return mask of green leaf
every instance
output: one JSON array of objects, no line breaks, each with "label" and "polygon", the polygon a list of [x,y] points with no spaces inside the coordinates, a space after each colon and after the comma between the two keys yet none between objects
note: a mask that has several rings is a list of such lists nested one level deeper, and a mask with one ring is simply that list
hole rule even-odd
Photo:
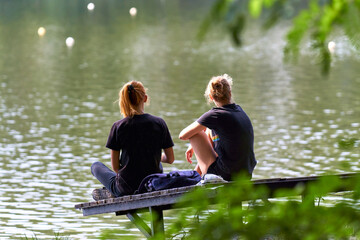
[{"label": "green leaf", "polygon": [[274,26],[282,16],[282,14],[284,10],[285,5],[285,1],[281,0],[277,1],[274,1],[276,2],[270,1],[271,5],[267,6],[267,3],[265,3],[265,6],[269,7],[271,6],[271,8],[269,10],[270,12],[266,19],[264,24],[263,25],[264,29],[267,30]]},{"label": "green leaf", "polygon": [[282,2],[283,1],[269,0],[264,0],[264,6],[268,8],[272,6],[273,4],[278,2]]},{"label": "green leaf", "polygon": [[331,55],[327,47],[324,43],[322,50],[321,48],[321,72],[323,76],[328,76],[330,71],[331,63]]},{"label": "green leaf", "polygon": [[359,139],[353,138],[349,138],[351,139],[342,139],[338,140],[338,145],[340,149],[348,150],[353,148],[354,147],[356,142]]},{"label": "green leaf", "polygon": [[203,40],[205,36],[208,32],[212,24],[217,23],[223,21],[228,11],[231,4],[235,0],[217,0],[213,6],[212,7],[209,14],[208,15],[201,24],[197,35],[197,39],[201,41],[202,40]]},{"label": "green leaf", "polygon": [[230,25],[229,29],[231,33],[232,39],[236,46],[241,46],[242,43],[241,36],[242,33],[245,25],[246,19],[244,15],[243,14],[239,14],[236,18],[233,24],[231,25]]},{"label": "green leaf", "polygon": [[360,50],[360,30],[359,32],[360,26],[360,1],[355,2],[357,3],[350,3],[343,17],[343,23],[344,29],[349,39],[353,46],[358,50]]},{"label": "green leaf", "polygon": [[310,13],[307,11],[302,11],[294,20],[293,26],[291,30],[288,32],[287,37],[287,43],[285,47],[285,53],[286,57],[290,55],[297,56],[299,51],[299,46],[302,39],[309,28],[310,22],[312,18]]},{"label": "green leaf", "polygon": [[249,5],[249,11],[252,16],[256,18],[260,16],[261,12],[262,12],[263,0],[250,0]]}]

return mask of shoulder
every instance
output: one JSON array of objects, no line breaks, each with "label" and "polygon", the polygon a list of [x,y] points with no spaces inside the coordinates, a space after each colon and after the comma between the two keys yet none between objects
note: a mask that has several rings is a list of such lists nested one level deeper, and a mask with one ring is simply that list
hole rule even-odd
[{"label": "shoulder", "polygon": [[120,120],[114,122],[112,126],[112,129],[118,129],[124,126],[125,125],[129,122],[129,118],[127,117],[125,118],[124,118]]},{"label": "shoulder", "polygon": [[163,122],[165,121],[160,117],[156,116],[146,113],[142,116],[145,116],[143,117],[149,120]]},{"label": "shoulder", "polygon": [[233,104],[229,104],[221,107],[215,108],[214,108],[216,112],[220,114],[224,114],[226,115],[235,113],[236,115],[239,112],[244,112],[243,110],[238,104],[232,103]]},{"label": "shoulder", "polygon": [[206,112],[200,117],[204,118],[202,117],[208,117],[215,116],[219,114],[221,114],[222,111],[224,111],[220,108],[215,107]]},{"label": "shoulder", "polygon": [[153,124],[158,124],[164,126],[166,126],[166,124],[165,120],[160,117],[149,114],[144,114],[144,118],[148,121],[155,123]]},{"label": "shoulder", "polygon": [[243,111],[241,107],[239,105],[235,104],[230,104],[220,107],[215,107],[206,112],[199,118],[198,122],[200,122],[204,121],[208,119],[220,119],[225,118],[229,115],[231,115],[235,113],[236,112],[241,112]]},{"label": "shoulder", "polygon": [[114,122],[113,125],[114,126],[119,126],[129,121],[129,118],[127,117],[122,119],[121,119]]},{"label": "shoulder", "polygon": [[242,107],[240,105],[236,104],[235,103],[234,108],[239,111],[243,111]]},{"label": "shoulder", "polygon": [[202,125],[207,126],[205,127],[210,127],[210,125],[215,124],[216,124],[218,118],[221,113],[218,108],[212,108],[212,109],[206,112],[198,118],[197,122]]}]

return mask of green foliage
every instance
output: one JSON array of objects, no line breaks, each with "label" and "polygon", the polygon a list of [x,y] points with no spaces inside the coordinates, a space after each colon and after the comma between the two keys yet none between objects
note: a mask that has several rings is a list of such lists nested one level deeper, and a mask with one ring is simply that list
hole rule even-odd
[{"label": "green foliage", "polygon": [[223,19],[227,11],[229,11],[229,5],[230,7],[229,1],[225,0],[219,0],[215,2],[215,3],[207,17],[203,22],[200,28],[198,35],[199,38],[203,38],[206,33],[209,29],[211,25],[212,24],[216,21],[219,21]]},{"label": "green foliage", "polygon": [[349,138],[351,139],[342,139],[338,140],[338,145],[340,149],[347,150],[352,149],[355,145],[358,140],[359,139],[353,138]]},{"label": "green foliage", "polygon": [[[263,7],[268,8],[272,6],[273,6],[274,3],[277,2],[276,0],[252,0],[250,1],[249,2],[249,11],[252,16],[256,18],[260,16],[262,12],[263,8]],[[281,2],[281,1],[277,1],[279,2]]]},{"label": "green foliage", "polygon": [[99,237],[97,238],[100,240],[132,240],[137,239],[135,236],[131,235],[129,235],[129,229],[133,228],[133,226],[131,222],[126,223],[129,224],[123,229],[116,228],[108,229],[102,229]]},{"label": "green foliage", "polygon": [[225,22],[226,28],[232,37],[235,44],[240,46],[242,43],[241,39],[241,35],[245,25],[246,21],[245,12],[241,9],[243,9],[243,4],[236,0],[217,0],[214,4],[210,11],[208,15],[204,20],[201,25],[198,34],[198,39],[203,40],[212,25],[219,22]]},{"label": "green foliage", "polygon": [[[238,179],[232,186],[220,187],[213,189],[201,188],[183,197],[184,203],[178,207],[188,207],[179,214],[176,221],[167,229],[167,238],[172,239],[288,239],[348,239],[352,236],[360,238],[360,212],[359,208],[360,186],[360,177],[350,180],[341,180],[336,177],[322,177],[318,182],[312,184],[305,188],[300,186],[295,189],[276,191],[274,197],[268,201],[270,191],[265,188],[256,188],[245,179]],[[339,188],[354,189],[346,198],[326,206],[321,204],[325,196]],[[302,201],[297,197],[287,197],[291,196],[297,196],[301,194],[305,196]],[[248,206],[241,205],[244,200],[248,201]],[[317,207],[313,202],[317,198]],[[212,195],[216,190],[216,197]],[[191,208],[187,206],[191,203]]]},{"label": "green foliage", "polygon": [[304,36],[307,32],[311,25],[311,23],[315,18],[316,20],[316,16],[319,11],[319,7],[313,0],[312,3],[308,10],[300,12],[293,22],[293,26],[291,30],[288,32],[287,37],[288,42],[284,50],[285,52],[285,56],[288,57],[292,54],[296,57],[299,51],[299,49],[300,43]]},{"label": "green foliage", "polygon": [[210,27],[215,23],[223,22],[227,28],[230,36],[235,44],[240,46],[242,42],[241,39],[247,18],[258,18],[262,17],[264,20],[264,28],[268,29],[276,23],[281,18],[293,18],[293,23],[287,35],[287,43],[284,49],[285,60],[291,59],[296,60],[298,55],[302,40],[306,37],[310,37],[314,51],[318,53],[322,72],[325,76],[329,73],[331,64],[331,54],[328,48],[328,39],[333,30],[337,27],[343,30],[355,47],[360,48],[360,0],[311,0],[305,1],[291,0],[217,0],[201,26],[198,35],[199,39],[203,39]]},{"label": "green foliage", "polygon": [[126,240],[127,239],[133,239],[132,237],[128,236],[121,236],[120,232],[119,234],[119,229],[106,229],[102,230],[100,235],[99,238],[101,240],[109,240],[122,239]]},{"label": "green foliage", "polygon": [[[68,236],[60,236],[62,235],[58,232],[55,232],[54,234],[54,238],[51,240],[70,240],[72,239]],[[38,240],[38,239],[35,233],[34,233],[32,237],[30,238],[28,238],[25,234],[24,238],[21,239],[28,240]]]}]

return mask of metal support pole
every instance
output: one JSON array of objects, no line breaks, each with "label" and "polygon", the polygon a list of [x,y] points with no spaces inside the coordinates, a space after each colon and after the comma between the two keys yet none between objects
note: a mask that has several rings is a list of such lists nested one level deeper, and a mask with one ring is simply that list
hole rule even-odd
[{"label": "metal support pole", "polygon": [[164,233],[164,226],[163,211],[161,208],[155,207],[149,207],[149,211],[151,215],[151,224],[152,236],[156,236],[154,235],[157,234],[162,235],[165,240]]},{"label": "metal support pole", "polygon": [[135,212],[130,212],[132,213],[127,213],[126,215],[133,224],[143,233],[145,237],[149,239],[150,238],[153,236],[152,233],[152,231],[148,226]]},{"label": "metal support pole", "polygon": [[[231,203],[227,205],[227,217],[232,218],[232,210],[235,206],[241,208],[239,209],[243,209],[243,202],[241,201],[239,202],[235,204],[236,203]],[[239,224],[243,225],[245,220],[245,215],[244,217],[243,213],[240,219],[241,220]]]}]

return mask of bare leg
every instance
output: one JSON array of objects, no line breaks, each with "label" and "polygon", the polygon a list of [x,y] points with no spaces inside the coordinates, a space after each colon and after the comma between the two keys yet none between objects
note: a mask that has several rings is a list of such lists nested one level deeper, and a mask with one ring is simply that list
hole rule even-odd
[{"label": "bare leg", "polygon": [[216,153],[213,148],[209,138],[207,134],[202,131],[200,132],[189,139],[190,143],[191,144],[198,162],[196,167],[195,170],[199,172],[202,175],[207,173],[208,168],[216,159],[217,154]]},{"label": "bare leg", "polygon": [[201,170],[199,166],[199,164],[197,164],[194,170],[197,171],[202,177],[202,173]]}]

